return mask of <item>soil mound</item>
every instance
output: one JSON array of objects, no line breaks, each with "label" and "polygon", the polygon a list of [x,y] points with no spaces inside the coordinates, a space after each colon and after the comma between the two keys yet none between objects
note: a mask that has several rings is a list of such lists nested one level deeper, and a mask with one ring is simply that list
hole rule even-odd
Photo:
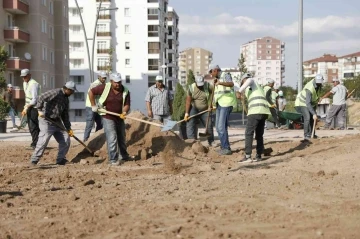
[{"label": "soil mound", "polygon": [[[129,154],[136,157],[136,159],[142,159],[149,158],[162,152],[164,152],[166,145],[171,145],[171,148],[174,153],[179,153],[184,151],[186,144],[178,135],[171,131],[161,132],[161,127],[159,127],[134,120],[126,119],[126,139],[127,149]],[[107,159],[107,147],[105,134],[103,130],[93,133],[87,142],[87,146],[101,159]],[[77,145],[69,150],[68,159],[75,163],[85,158],[91,157],[90,153],[81,145]],[[134,118],[152,121],[151,120],[138,111],[134,111],[128,115]]]}]

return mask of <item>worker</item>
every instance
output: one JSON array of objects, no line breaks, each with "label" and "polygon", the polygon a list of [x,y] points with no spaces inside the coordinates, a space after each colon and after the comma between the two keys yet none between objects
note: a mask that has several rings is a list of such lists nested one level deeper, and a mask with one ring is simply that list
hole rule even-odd
[{"label": "worker", "polygon": [[221,147],[218,153],[221,155],[231,155],[232,153],[230,146],[229,140],[228,129],[230,113],[232,112],[233,108],[237,106],[237,102],[234,90],[234,84],[230,73],[221,72],[221,68],[217,65],[209,66],[209,72],[214,79],[214,84],[215,88],[214,93],[214,101],[216,108],[216,117],[215,126],[220,139]]},{"label": "worker", "polygon": [[[59,146],[56,162],[57,165],[64,165],[68,162],[66,158],[70,145],[70,137],[74,136],[69,119],[69,97],[76,91],[76,87],[74,81],[69,81],[61,88],[53,89],[43,93],[38,98],[36,106],[38,110],[40,132],[38,141],[35,149],[31,157],[31,165],[35,166],[39,161],[43,154],[45,149],[47,146],[51,137],[54,136],[55,140],[58,142]],[[56,125],[63,125],[66,130],[65,131]]]},{"label": "worker", "polygon": [[119,114],[119,116],[109,115],[111,114],[100,113],[102,117],[105,135],[106,136],[109,164],[115,166],[120,165],[126,161],[132,160],[127,151],[126,140],[125,123],[126,115],[130,109],[130,92],[126,87],[122,85],[121,73],[114,73],[110,75],[110,82],[103,84],[91,89],[88,93],[93,112],[98,112],[98,106],[96,105],[95,96],[100,96],[99,101],[99,106],[106,109],[108,111]]},{"label": "worker", "polygon": [[171,118],[172,112],[172,107],[173,97],[169,90],[163,83],[163,78],[160,74],[156,78],[156,82],[153,86],[149,87],[149,88],[145,97],[146,105],[147,107],[148,117],[158,120],[162,123],[164,123],[164,120],[168,120]]},{"label": "worker", "polygon": [[[263,153],[264,149],[264,142],[263,138],[265,122],[271,113],[269,109],[268,101],[265,96],[265,93],[262,87],[253,79],[249,73],[244,73],[241,79],[241,86],[236,94],[237,98],[241,98],[243,94],[247,98],[248,106],[247,123],[245,133],[245,154],[244,158],[239,161],[240,163],[257,162],[262,160],[261,154]],[[256,155],[254,160],[251,156],[252,152],[252,147],[254,135],[255,132],[255,138],[257,142],[256,147]]]},{"label": "worker", "polygon": [[329,129],[333,119],[336,117],[336,121],[339,129],[344,131],[345,127],[346,107],[346,102],[348,91],[346,87],[340,83],[339,79],[333,79],[333,83],[334,87],[322,97],[320,98],[319,103],[324,99],[330,97],[328,96],[333,95],[333,101],[332,105],[328,111],[327,116],[325,122],[324,129]]},{"label": "worker", "polygon": [[[304,142],[309,141],[311,137],[312,132],[314,125],[314,121],[317,121],[318,118],[316,113],[316,109],[318,102],[319,98],[318,93],[322,85],[324,80],[322,74],[317,74],[314,79],[308,82],[302,90],[297,96],[295,103],[295,108],[297,112],[301,113],[303,117],[304,133]],[[314,138],[318,138],[317,137],[314,133]]]},{"label": "worker", "polygon": [[[82,141],[86,142],[88,139],[90,135],[92,129],[94,125],[94,122],[96,125],[95,132],[102,129],[103,128],[101,116],[96,112],[93,112],[91,106],[90,100],[88,95],[87,94],[86,105],[86,125],[84,133],[84,140]],[[107,79],[107,75],[106,72],[100,72],[98,75],[98,79],[91,83],[88,92],[93,88],[99,85],[105,84]],[[95,99],[96,105],[98,102],[98,98]]]},{"label": "worker", "polygon": [[278,105],[278,110],[280,111],[284,111],[286,107],[287,103],[286,99],[284,97],[283,91],[279,91],[278,94],[279,96],[277,101]]},{"label": "worker", "polygon": [[187,139],[195,139],[196,125],[197,120],[200,120],[202,124],[206,127],[207,126],[206,132],[209,133],[208,139],[208,145],[211,147],[214,141],[213,127],[211,118],[209,119],[209,123],[207,124],[208,117],[211,117],[211,111],[209,111],[196,117],[194,117],[189,120],[189,117],[205,110],[212,108],[211,96],[214,90],[214,86],[204,81],[204,76],[197,76],[194,83],[190,85],[187,91],[185,115],[184,120],[188,123],[186,124],[187,134]]},{"label": "worker", "polygon": [[23,79],[23,87],[25,95],[25,103],[24,108],[22,112],[22,117],[27,117],[28,126],[32,139],[32,141],[29,147],[25,148],[29,150],[34,150],[37,144],[38,139],[40,130],[39,125],[38,115],[38,111],[36,107],[38,94],[40,96],[41,87],[39,83],[34,80],[31,76],[29,69],[22,69],[20,75]]},{"label": "worker", "polygon": [[272,79],[268,79],[267,81],[267,85],[264,86],[264,90],[265,96],[268,102],[270,109],[271,114],[275,124],[275,128],[280,128],[281,126],[277,112],[277,104],[276,100],[278,95],[277,94],[278,86],[276,90],[274,90],[275,81]]},{"label": "worker", "polygon": [[17,116],[16,106],[15,103],[13,96],[13,86],[10,84],[8,84],[7,87],[7,91],[4,93],[3,100],[8,103],[10,108],[9,111],[9,116],[11,117],[13,128],[13,130],[17,130],[18,129],[15,122],[15,116]]}]

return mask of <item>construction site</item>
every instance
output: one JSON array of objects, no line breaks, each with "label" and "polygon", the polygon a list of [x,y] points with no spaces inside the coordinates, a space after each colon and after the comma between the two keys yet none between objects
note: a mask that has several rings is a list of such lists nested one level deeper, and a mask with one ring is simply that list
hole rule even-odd
[{"label": "construction site", "polygon": [[[105,137],[103,130],[93,133],[87,145],[95,154],[90,154],[83,146],[72,139],[70,150],[66,158],[71,162],[64,166],[56,166],[57,143],[52,139],[39,164],[29,168],[29,160],[32,152],[24,148],[30,139],[27,133],[2,134],[0,148],[1,152],[0,167],[0,238],[360,238],[360,214],[359,153],[360,140],[356,122],[359,112],[359,103],[349,102],[349,124],[352,130],[317,130],[318,138],[307,144],[301,144],[302,130],[267,130],[264,134],[266,153],[263,161],[249,164],[239,164],[238,160],[244,155],[244,129],[230,129],[229,133],[233,155],[219,156],[215,151],[217,147],[208,148],[203,141],[184,141],[173,131],[161,132],[159,127],[134,120],[126,119],[128,152],[136,159],[115,167],[108,166]],[[81,134],[84,125],[73,125],[75,134]],[[128,116],[148,120],[139,112],[133,112]]]}]

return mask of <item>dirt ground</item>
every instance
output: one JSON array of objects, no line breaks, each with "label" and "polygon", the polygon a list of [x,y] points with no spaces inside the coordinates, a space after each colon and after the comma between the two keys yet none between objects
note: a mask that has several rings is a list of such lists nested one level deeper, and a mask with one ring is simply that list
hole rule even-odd
[{"label": "dirt ground", "polygon": [[206,238],[360,238],[360,147],[359,135],[336,138],[322,138],[314,140],[311,144],[302,144],[299,139],[284,141],[267,141],[265,146],[271,154],[260,163],[240,164],[236,161],[243,157],[243,140],[232,143],[233,155],[219,157],[212,148],[207,148],[198,143],[186,143],[171,132],[161,133],[159,128],[128,120],[127,138],[129,153],[136,156],[137,161],[127,162],[120,166],[108,166],[107,161],[105,138],[102,131],[93,134],[88,144],[97,154],[93,157],[78,144],[71,147],[68,158],[72,163],[64,166],[54,166],[57,150],[57,144],[52,141],[37,167],[29,167],[29,159],[32,152],[24,149],[28,142],[0,142],[0,238]]}]

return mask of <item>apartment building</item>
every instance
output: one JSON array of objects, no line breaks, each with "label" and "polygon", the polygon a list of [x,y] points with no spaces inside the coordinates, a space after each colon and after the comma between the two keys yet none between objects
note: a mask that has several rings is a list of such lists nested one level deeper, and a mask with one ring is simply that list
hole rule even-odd
[{"label": "apartment building", "polygon": [[345,78],[350,78],[355,77],[360,75],[360,52],[357,52],[339,57],[338,58],[338,78],[341,79]]},{"label": "apartment building", "polygon": [[[95,74],[100,71],[115,72],[121,73],[123,79],[122,84],[129,88],[131,96],[131,110],[139,110],[146,113],[145,95],[148,87],[154,84],[156,76],[160,74],[166,79],[165,83],[172,90],[177,81],[178,69],[177,63],[179,39],[179,18],[175,10],[168,6],[168,0],[139,0],[125,1],[103,0],[100,7],[100,0],[78,0],[80,11],[76,7],[75,0],[69,0],[70,53],[70,76],[79,86],[79,90],[71,100],[70,116],[72,121],[85,121],[85,104],[86,96],[90,83],[95,80],[90,78],[91,72],[88,68],[91,64]],[[80,12],[82,16],[88,40],[90,58],[89,62],[84,33],[80,18]],[[101,8],[96,28],[96,18],[94,18],[99,7]],[[94,42],[94,53],[92,48]]]},{"label": "apartment building", "polygon": [[208,72],[209,65],[211,64],[213,58],[213,53],[207,50],[202,48],[197,47],[195,48],[188,48],[180,52],[180,84],[185,85],[187,81],[187,74],[189,70],[193,71],[195,76],[200,75],[207,74]]},{"label": "apartment building", "polygon": [[272,37],[267,36],[267,37],[258,38],[249,42],[245,44],[241,45],[240,54],[239,59],[242,53],[245,59],[245,63],[247,70],[253,74],[255,80],[260,84],[265,85],[268,79],[272,79],[275,81],[275,85],[281,86],[285,83],[284,79],[285,67],[284,63],[285,59],[285,43],[279,40]]},{"label": "apartment building", "polygon": [[68,45],[68,7],[66,1],[58,0],[0,0],[0,24],[1,28],[0,35],[0,45],[4,45],[10,56],[6,63],[7,67],[6,77],[8,83],[14,85],[15,91],[14,95],[19,108],[24,104],[23,80],[19,77],[21,69],[27,68],[31,70],[32,77],[40,83],[42,87],[42,92],[58,87],[62,87],[69,78],[69,73],[68,58],[69,54]]},{"label": "apartment building", "polygon": [[322,74],[324,78],[324,82],[329,82],[331,83],[333,79],[338,78],[338,58],[336,55],[332,54],[324,54],[323,56],[303,62],[304,77],[308,78],[309,77],[313,78],[317,74]]}]

